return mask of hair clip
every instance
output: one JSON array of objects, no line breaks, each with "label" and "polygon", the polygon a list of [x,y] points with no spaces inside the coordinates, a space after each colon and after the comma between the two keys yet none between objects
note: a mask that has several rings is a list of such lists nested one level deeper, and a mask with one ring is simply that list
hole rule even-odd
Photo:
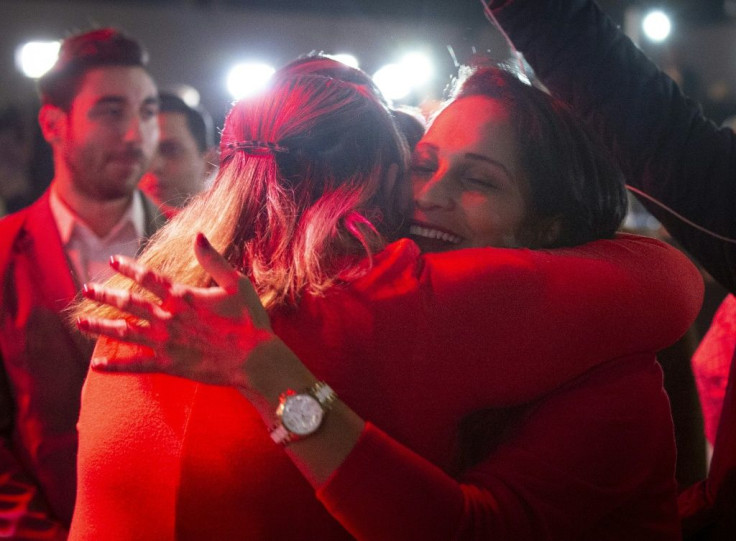
[{"label": "hair clip", "polygon": [[288,153],[289,149],[276,143],[263,141],[251,140],[244,141],[227,143],[226,147],[230,149],[243,151],[249,154],[258,155],[278,153]]}]

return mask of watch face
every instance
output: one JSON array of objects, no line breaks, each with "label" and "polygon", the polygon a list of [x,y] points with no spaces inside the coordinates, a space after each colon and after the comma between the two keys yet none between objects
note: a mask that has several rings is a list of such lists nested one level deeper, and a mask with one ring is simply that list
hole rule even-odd
[{"label": "watch face", "polygon": [[283,425],[289,432],[302,436],[309,435],[318,429],[321,423],[324,413],[323,408],[315,398],[307,394],[297,394],[286,398],[281,415],[281,421]]}]

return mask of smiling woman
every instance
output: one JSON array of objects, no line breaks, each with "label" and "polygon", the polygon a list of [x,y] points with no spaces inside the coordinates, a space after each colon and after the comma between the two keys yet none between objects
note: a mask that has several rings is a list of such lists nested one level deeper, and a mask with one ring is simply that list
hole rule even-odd
[{"label": "smiling woman", "polygon": [[[587,167],[605,159],[551,98],[492,68],[474,74],[464,88],[504,86],[497,96],[461,95],[444,110],[418,147],[414,165],[415,233],[434,239],[444,253],[423,253],[411,239],[397,239],[409,193],[404,174],[406,149],[385,106],[355,85],[320,76],[280,77],[266,93],[237,104],[225,124],[221,167],[212,190],[197,196],[148,247],[140,262],[117,258],[121,290],[91,284],[84,295],[107,306],[79,308],[80,328],[100,334],[85,388],[80,419],[79,489],[71,539],[144,539],[389,540],[670,538],[676,535],[674,444],[668,406],[654,352],[674,342],[692,324],[703,294],[699,274],[682,253],[652,239],[614,235],[622,186],[616,168]],[[555,146],[560,126],[586,142],[548,163],[560,180],[578,169],[597,173],[588,189],[572,176],[562,196],[543,207],[561,186],[547,186],[535,168]],[[515,107],[546,100],[539,115],[559,115],[560,121],[516,125]],[[508,249],[518,245],[574,244],[577,238],[593,243],[556,250]],[[566,213],[577,208],[588,221]],[[191,264],[192,243],[200,266]],[[539,156],[525,156],[529,144]]]},{"label": "smiling woman", "polygon": [[415,151],[411,168],[416,208],[411,232],[420,247],[432,250],[487,246],[545,248],[571,246],[613,235],[625,214],[627,206],[623,177],[602,148],[563,105],[503,71],[478,71],[461,81],[453,99],[437,116]]},{"label": "smiling woman", "polygon": [[411,175],[414,191],[415,208],[412,233],[417,243],[423,250],[438,251],[444,242],[449,249],[490,246],[515,247],[524,245],[522,230],[528,219],[529,183],[519,168],[518,151],[509,122],[509,114],[499,102],[482,97],[468,97],[454,102],[439,115],[415,150],[412,162]]}]

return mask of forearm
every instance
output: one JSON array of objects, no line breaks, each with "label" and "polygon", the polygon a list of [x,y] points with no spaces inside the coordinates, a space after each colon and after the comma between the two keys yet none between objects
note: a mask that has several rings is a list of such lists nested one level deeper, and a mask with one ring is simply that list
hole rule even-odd
[{"label": "forearm", "polygon": [[679,147],[684,151],[691,122],[697,121],[700,111],[696,105],[686,100],[675,83],[644,55],[616,25],[591,0],[510,0],[503,2],[490,0],[489,4],[496,20],[512,42],[534,69],[535,74],[550,90],[555,97],[569,103],[578,115],[594,126],[607,145],[613,148],[629,182],[637,185],[649,179],[644,177],[644,167],[651,162],[663,169],[672,169],[673,163],[664,163],[665,158],[672,162],[682,157],[670,152]]},{"label": "forearm", "polygon": [[651,354],[609,363],[532,407],[527,415],[517,419],[508,433],[486,458],[455,479],[369,424],[351,454],[316,495],[352,535],[361,540],[521,540],[595,538],[599,528],[611,528],[622,517],[620,538],[648,538],[647,532],[659,531],[660,538],[675,538],[678,526],[674,512],[675,485],[671,470],[674,466],[671,427],[667,425],[668,405],[661,392],[661,375]]},{"label": "forearm", "polygon": [[[250,354],[248,362],[243,364],[247,385],[238,387],[241,392],[259,412],[268,430],[277,423],[276,410],[279,404],[279,396],[288,389],[299,392],[312,387],[318,380],[280,339],[274,338],[261,344]],[[338,398],[331,406],[318,431],[303,439],[289,443],[286,452],[312,486],[320,487],[340,465],[355,445],[363,429],[364,421]]]},{"label": "forearm", "polygon": [[[657,351],[674,343],[690,327],[701,306],[703,289],[702,280],[697,270],[682,253],[663,243],[643,237],[625,236],[617,240],[601,241],[574,248],[547,251],[495,250],[427,256],[426,279],[435,294],[435,305],[426,300],[427,309],[418,329],[420,357],[447,359],[436,363],[424,384],[429,392],[443,394],[449,389],[464,389],[457,408],[497,407],[517,404],[536,398],[607,360],[643,351]],[[475,274],[475,265],[488,268],[485,280],[457,275],[463,272]],[[447,343],[453,344],[452,351],[442,358]]]}]

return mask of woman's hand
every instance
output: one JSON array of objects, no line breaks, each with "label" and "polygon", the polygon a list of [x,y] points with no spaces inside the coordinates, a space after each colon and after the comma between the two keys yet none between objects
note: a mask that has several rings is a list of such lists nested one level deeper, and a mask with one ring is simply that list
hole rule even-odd
[{"label": "woman's hand", "polygon": [[206,383],[248,387],[245,365],[252,354],[261,346],[278,340],[271,329],[269,318],[248,278],[237,272],[210,244],[203,234],[197,234],[194,250],[198,262],[212,277],[217,285],[206,288],[197,288],[176,284],[126,257],[116,256],[110,263],[116,271],[131,279],[160,299],[156,302],[124,290],[112,290],[96,284],[87,284],[83,292],[86,298],[115,307],[147,323],[142,324],[123,319],[107,319],[80,317],[77,324],[82,331],[106,336],[151,348],[155,355],[110,359],[102,357],[92,358],[92,365],[97,369],[113,372],[159,372],[188,378]]},{"label": "woman's hand", "polygon": [[[148,355],[138,349],[132,357],[118,351],[112,358],[93,357],[92,364],[96,369],[112,372],[160,372],[206,383],[234,386],[258,411],[266,426],[274,426],[280,394],[289,389],[301,390],[311,387],[318,380],[288,347],[272,331],[269,318],[248,278],[240,274],[199,233],[194,248],[199,265],[212,276],[218,286],[198,288],[175,284],[128,258],[116,257],[111,264],[118,272],[133,280],[160,299],[158,303],[126,291],[117,291],[93,284],[86,287],[84,297],[121,309],[146,325],[121,319],[79,318],[78,325],[81,330],[148,347],[154,354]],[[321,486],[344,460],[363,432],[364,421],[338,399],[319,431],[289,447],[288,454],[314,488]]]}]

